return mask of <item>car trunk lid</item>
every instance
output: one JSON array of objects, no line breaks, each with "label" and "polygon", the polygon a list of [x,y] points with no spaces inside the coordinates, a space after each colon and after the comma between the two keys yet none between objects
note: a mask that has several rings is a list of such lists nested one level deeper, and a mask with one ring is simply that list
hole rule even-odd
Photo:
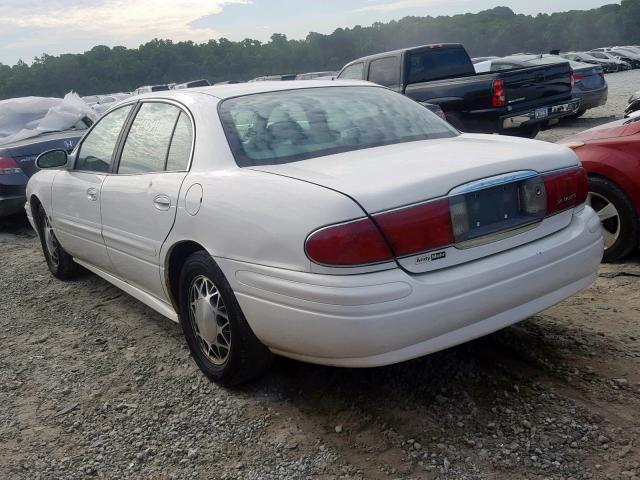
[{"label": "car trunk lid", "polygon": [[[350,197],[375,219],[381,214],[438,199],[447,198],[450,194],[467,193],[459,189],[470,184],[480,185],[483,198],[477,201],[486,206],[500,200],[500,195],[510,195],[508,202],[518,202],[518,193],[489,189],[503,183],[512,185],[537,174],[578,166],[577,156],[567,148],[547,143],[494,136],[465,134],[455,138],[414,142],[345,153],[280,165],[251,167],[251,169],[301,180],[340,192]],[[570,215],[526,232],[517,232],[509,222],[499,225],[500,220],[486,207],[475,216],[470,215],[470,220],[490,223],[502,231],[513,231],[518,237],[515,243],[508,232],[500,238],[506,240],[492,248],[474,248],[482,243],[465,242],[466,254],[458,256],[459,262],[468,261],[537,239],[565,227],[570,220]],[[452,262],[441,262],[434,266],[420,260],[419,254],[395,255],[407,271],[418,272],[450,265]],[[509,204],[500,215],[510,215],[516,205]],[[490,183],[497,177],[500,181],[494,184]],[[484,179],[492,179],[483,185]]]},{"label": "car trunk lid", "polygon": [[17,162],[19,166],[26,175],[30,177],[38,171],[35,161],[38,155],[46,151],[57,149],[64,149],[68,152],[72,152],[84,131],[74,131],[72,132],[57,132],[47,133],[3,146]]}]

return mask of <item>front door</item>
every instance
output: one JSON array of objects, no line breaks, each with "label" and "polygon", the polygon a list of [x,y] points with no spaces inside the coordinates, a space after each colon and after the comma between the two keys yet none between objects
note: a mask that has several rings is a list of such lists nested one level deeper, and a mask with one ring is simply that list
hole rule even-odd
[{"label": "front door", "polygon": [[72,162],[73,168],[61,172],[55,177],[52,188],[52,221],[57,237],[64,249],[77,259],[82,260],[104,270],[111,271],[111,265],[101,233],[101,204],[100,199],[103,182],[111,171],[118,138],[132,106],[128,105],[112,112],[101,119],[83,140]]},{"label": "front door", "polygon": [[132,123],[124,143],[115,174],[106,178],[102,187],[102,234],[116,274],[124,280],[165,301],[166,295],[160,273],[159,252],[175,221],[180,189],[188,169],[192,145],[192,124],[189,116],[176,105],[155,101],[148,101],[142,103]]}]

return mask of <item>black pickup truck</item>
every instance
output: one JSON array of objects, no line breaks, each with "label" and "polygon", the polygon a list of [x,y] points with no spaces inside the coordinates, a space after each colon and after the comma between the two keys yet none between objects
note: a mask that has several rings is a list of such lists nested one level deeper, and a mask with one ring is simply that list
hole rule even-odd
[{"label": "black pickup truck", "polygon": [[569,63],[535,66],[503,71],[477,74],[466,50],[459,44],[437,44],[404,49],[382,53],[354,60],[345,66],[337,76],[341,79],[363,79],[385,86],[422,103],[438,104],[442,109],[448,121],[462,132],[499,133],[522,136],[535,137],[542,126],[552,123],[557,119],[575,113],[579,108],[579,100],[572,100],[573,73]]}]

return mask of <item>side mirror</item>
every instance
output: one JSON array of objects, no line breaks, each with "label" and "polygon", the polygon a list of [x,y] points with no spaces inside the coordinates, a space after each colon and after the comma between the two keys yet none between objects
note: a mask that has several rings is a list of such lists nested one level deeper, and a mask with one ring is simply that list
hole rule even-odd
[{"label": "side mirror", "polygon": [[36,159],[36,164],[38,168],[42,169],[57,168],[62,167],[66,165],[68,160],[68,156],[67,152],[63,149],[57,149],[53,150],[47,151],[39,155]]}]

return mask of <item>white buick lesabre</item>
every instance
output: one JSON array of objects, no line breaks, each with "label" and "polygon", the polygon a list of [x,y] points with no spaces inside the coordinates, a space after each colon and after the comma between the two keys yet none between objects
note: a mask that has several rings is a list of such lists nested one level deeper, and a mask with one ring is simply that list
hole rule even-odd
[{"label": "white buick lesabre", "polygon": [[43,153],[37,161],[41,170],[28,183],[26,212],[39,235],[48,267],[57,278],[71,278],[80,264],[180,324],[196,362],[211,379],[227,386],[246,381],[266,371],[273,353],[319,364],[352,367],[380,366],[411,359],[485,335],[531,316],[588,286],[594,279],[603,250],[599,219],[587,205],[587,178],[575,154],[564,146],[507,137],[461,134],[419,104],[389,90],[363,82],[304,81],[242,84],[149,94],[127,100],[107,112],[82,139],[71,156],[60,150]]}]

